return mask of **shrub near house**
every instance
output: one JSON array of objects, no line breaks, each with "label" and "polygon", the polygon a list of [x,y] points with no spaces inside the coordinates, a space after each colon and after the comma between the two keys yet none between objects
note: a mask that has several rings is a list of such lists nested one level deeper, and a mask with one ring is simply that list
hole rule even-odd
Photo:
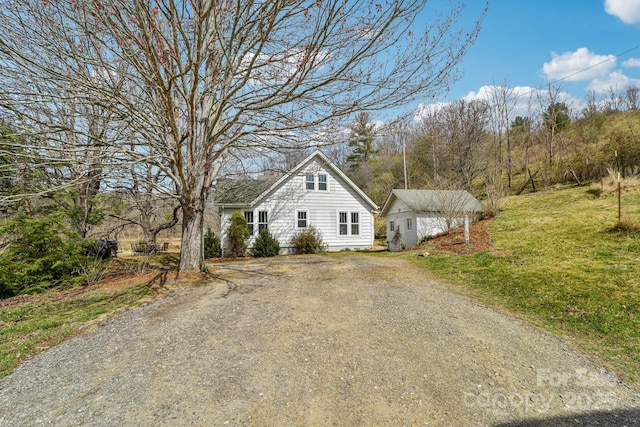
[{"label": "shrub near house", "polygon": [[316,254],[326,250],[322,238],[322,233],[314,227],[310,227],[306,230],[297,232],[292,238],[291,243],[296,254]]},{"label": "shrub near house", "polygon": [[254,243],[254,245],[251,252],[254,257],[272,257],[278,255],[280,251],[280,246],[278,242],[270,233],[267,229],[260,230],[260,232]]},{"label": "shrub near house", "polygon": [[247,244],[246,242],[250,235],[246,219],[240,212],[236,212],[231,216],[227,234],[227,246],[228,256],[236,257],[240,257],[245,255],[247,248]]}]

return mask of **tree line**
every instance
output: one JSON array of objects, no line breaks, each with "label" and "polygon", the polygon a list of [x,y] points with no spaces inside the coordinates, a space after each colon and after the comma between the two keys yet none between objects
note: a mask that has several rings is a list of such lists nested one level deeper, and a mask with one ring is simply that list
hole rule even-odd
[{"label": "tree line", "polygon": [[478,34],[486,3],[472,23],[463,25],[464,1],[449,2],[442,10],[426,0],[402,0],[391,2],[325,0],[313,2],[269,1],[188,1],[76,0],[69,2],[22,0],[9,2],[0,9],[0,117],[5,121],[1,152],[3,181],[9,185],[0,197],[5,212],[21,211],[34,216],[37,208],[58,206],[67,216],[64,222],[84,237],[107,217],[141,227],[149,240],[161,228],[181,225],[180,271],[198,271],[204,268],[203,245],[205,209],[212,187],[238,159],[268,151],[303,148],[323,143],[322,136],[344,125],[358,110],[371,111],[404,107],[419,99],[435,97],[459,76],[458,65]]},{"label": "tree line", "polygon": [[350,129],[350,141],[343,146],[342,165],[354,181],[380,206],[393,188],[440,189],[465,189],[484,200],[489,212],[496,213],[500,208],[502,199],[505,195],[534,191],[560,183],[572,182],[579,185],[606,177],[613,172],[620,172],[621,177],[640,173],[640,118],[637,113],[639,88],[632,87],[619,92],[611,91],[599,98],[593,93],[588,93],[584,101],[576,105],[556,87],[523,95],[504,85],[492,87],[491,96],[483,100],[460,100],[419,112],[410,121],[386,126],[374,126],[374,117],[366,112],[361,113]]}]

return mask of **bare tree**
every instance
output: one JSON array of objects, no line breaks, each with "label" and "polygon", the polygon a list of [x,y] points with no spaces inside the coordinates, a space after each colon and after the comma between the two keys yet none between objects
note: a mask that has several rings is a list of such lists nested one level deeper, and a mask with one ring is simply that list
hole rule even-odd
[{"label": "bare tree", "polygon": [[547,90],[539,92],[539,100],[542,113],[542,128],[543,132],[541,135],[544,140],[546,148],[546,153],[547,173],[555,159],[558,141],[560,133],[568,128],[570,124],[570,120],[569,107],[566,102],[565,96],[559,87],[552,87],[550,84]]},{"label": "bare tree", "polygon": [[640,88],[634,86],[626,88],[624,95],[624,104],[627,110],[635,110],[640,108]]},{"label": "bare tree", "polygon": [[608,95],[608,99],[604,100],[605,106],[605,110],[608,112],[617,112],[621,111],[621,107],[623,103],[623,97],[618,91],[617,87],[614,85],[610,85],[606,91],[606,95]]},{"label": "bare tree", "polygon": [[474,179],[481,175],[487,168],[489,155],[487,148],[489,113],[489,104],[483,101],[475,101],[467,102],[463,100],[459,100],[448,106],[437,114],[438,134],[442,140],[448,154],[449,179],[460,181],[460,188],[471,190]]},{"label": "bare tree", "polygon": [[[28,135],[23,146],[15,148],[12,154],[14,168],[28,163],[37,171],[33,179],[29,180],[22,193],[6,196],[6,200],[42,195],[65,212],[72,229],[83,237],[87,237],[94,226],[101,222],[103,214],[99,195],[104,176],[110,169],[114,155],[114,143],[119,139],[122,123],[114,119],[112,112],[98,104],[68,102],[78,96],[78,90],[56,87],[56,97],[46,99],[37,95],[13,110],[14,120],[22,125],[23,135]],[[37,94],[52,88],[46,83],[35,80],[30,83],[30,90]]]},{"label": "bare tree", "polygon": [[499,175],[501,175],[503,170],[503,140],[506,140],[506,147],[507,153],[506,166],[508,181],[508,188],[511,189],[513,171],[512,146],[511,135],[509,130],[518,97],[514,89],[509,87],[508,80],[506,79],[498,86],[494,85],[491,95],[491,102],[492,120],[494,125],[496,136],[498,140],[496,161],[499,169]]},{"label": "bare tree", "polygon": [[601,104],[595,91],[591,90],[585,91],[585,100],[586,106],[582,112],[582,116],[587,119],[591,118],[597,114],[600,110],[600,104]]},{"label": "bare tree", "polygon": [[[457,183],[443,178],[431,182],[429,186],[433,190],[420,193],[418,195],[419,204],[425,206],[431,206],[436,219],[437,229],[447,234],[464,224],[465,215],[472,217],[477,214],[484,211],[484,208],[468,191],[460,190]],[[428,229],[418,230],[418,234],[423,236],[430,234]]]},{"label": "bare tree", "polygon": [[[120,174],[107,180],[109,190],[123,201],[122,211],[113,209],[109,216],[119,220],[118,228],[123,228],[129,225],[137,225],[142,231],[145,243],[150,247],[154,247],[157,242],[157,237],[160,232],[171,228],[178,223],[180,207],[175,198],[171,197],[170,192],[165,186],[170,184],[162,170],[146,163],[122,165],[123,170],[116,170]],[[165,191],[160,191],[163,187]]]},{"label": "bare tree", "polygon": [[[60,86],[80,89],[82,94],[72,102],[103,105],[134,129],[144,144],[134,150],[122,150],[121,160],[150,163],[164,171],[173,184],[174,195],[182,210],[182,236],[180,270],[196,271],[203,267],[203,220],[206,199],[229,151],[260,146],[272,149],[311,145],[318,128],[346,124],[354,111],[382,110],[405,105],[419,98],[435,96],[459,76],[457,65],[478,34],[482,15],[469,31],[458,24],[464,2],[454,2],[448,11],[431,10],[427,0],[401,0],[390,2],[327,0],[314,2],[270,1],[202,1],[77,0],[70,2],[18,0],[5,5],[0,13],[0,53],[1,77],[15,83],[0,105],[15,111],[26,97],[35,96],[28,84],[20,85],[22,75],[52,83],[48,92],[36,94],[46,103],[57,97]],[[72,73],[65,63],[77,63],[79,72]],[[429,24],[421,28],[424,16],[434,17]],[[119,87],[113,82],[124,78],[126,83]]]}]

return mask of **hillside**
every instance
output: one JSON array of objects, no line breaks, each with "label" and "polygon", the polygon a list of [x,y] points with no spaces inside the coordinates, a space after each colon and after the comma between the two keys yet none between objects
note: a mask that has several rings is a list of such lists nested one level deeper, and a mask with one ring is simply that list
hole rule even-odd
[{"label": "hillside", "polygon": [[617,193],[600,186],[567,188],[509,198],[503,212],[487,226],[492,244],[488,249],[476,251],[472,244],[463,255],[456,256],[436,239],[420,250],[430,255],[417,258],[417,262],[433,271],[440,277],[463,286],[483,301],[502,307],[554,332],[565,336],[586,350],[595,354],[617,368],[624,375],[637,381],[640,377],[640,220],[640,190],[635,181],[627,181],[622,193],[622,226],[617,225]]}]

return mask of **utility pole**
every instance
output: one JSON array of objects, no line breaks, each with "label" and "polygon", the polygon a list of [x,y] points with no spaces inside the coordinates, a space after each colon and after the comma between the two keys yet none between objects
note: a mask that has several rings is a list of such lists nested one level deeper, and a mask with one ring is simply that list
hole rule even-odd
[{"label": "utility pole", "polygon": [[405,147],[406,143],[406,139],[404,134],[401,134],[402,142],[403,163],[404,181],[404,190],[408,189],[407,166],[406,159],[406,149]]}]

